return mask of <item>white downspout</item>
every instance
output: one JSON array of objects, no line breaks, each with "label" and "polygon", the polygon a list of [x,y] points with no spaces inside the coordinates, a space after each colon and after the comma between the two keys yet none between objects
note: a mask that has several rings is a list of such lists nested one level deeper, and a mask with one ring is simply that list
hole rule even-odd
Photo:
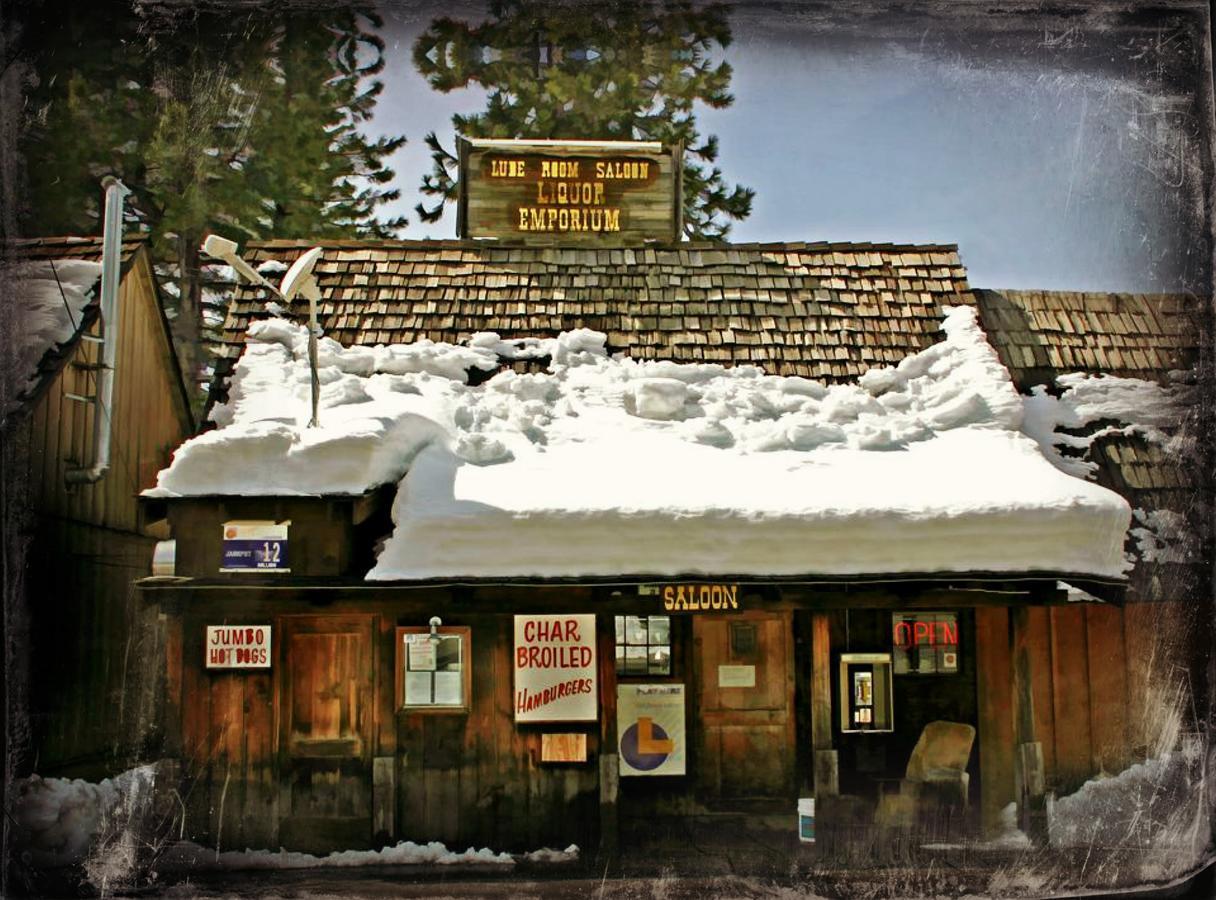
[{"label": "white downspout", "polygon": [[101,270],[101,312],[103,335],[100,366],[97,370],[96,387],[94,398],[94,425],[93,429],[94,463],[87,468],[69,469],[65,476],[68,484],[92,484],[100,480],[110,468],[112,432],[112,403],[114,374],[119,336],[119,294],[124,197],[132,192],[115,177],[107,176],[101,181],[105,191],[105,205]]}]

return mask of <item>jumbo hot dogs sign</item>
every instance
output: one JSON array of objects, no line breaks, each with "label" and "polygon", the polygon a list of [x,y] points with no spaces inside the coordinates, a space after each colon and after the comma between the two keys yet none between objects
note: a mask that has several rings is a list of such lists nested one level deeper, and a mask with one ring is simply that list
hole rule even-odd
[{"label": "jumbo hot dogs sign", "polygon": [[579,615],[518,615],[514,617],[514,693],[515,721],[520,722],[594,721],[597,717],[595,614]]}]

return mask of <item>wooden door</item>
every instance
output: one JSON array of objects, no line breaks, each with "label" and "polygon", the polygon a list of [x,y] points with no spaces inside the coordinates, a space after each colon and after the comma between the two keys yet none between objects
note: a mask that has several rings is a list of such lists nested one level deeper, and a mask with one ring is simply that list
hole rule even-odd
[{"label": "wooden door", "polygon": [[372,767],[376,678],[374,617],[369,615],[286,616],[280,620],[279,699],[281,780],[280,815],[280,844],[291,849],[314,850],[364,847],[370,843],[372,819]]},{"label": "wooden door", "polygon": [[752,798],[783,798],[795,796],[795,755],[794,676],[792,652],[792,621],[790,613],[753,612],[722,617],[698,616],[694,619],[695,676],[697,688],[695,771],[699,792],[707,801]]}]

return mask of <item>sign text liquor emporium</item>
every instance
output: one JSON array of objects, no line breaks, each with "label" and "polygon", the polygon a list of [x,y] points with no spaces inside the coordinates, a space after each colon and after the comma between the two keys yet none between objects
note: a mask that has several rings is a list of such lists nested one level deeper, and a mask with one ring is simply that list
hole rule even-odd
[{"label": "sign text liquor emporium", "polygon": [[652,142],[509,140],[462,140],[460,146],[460,192],[457,232],[464,238],[488,238],[554,245],[622,246],[650,241],[673,243],[680,239],[680,150]]}]

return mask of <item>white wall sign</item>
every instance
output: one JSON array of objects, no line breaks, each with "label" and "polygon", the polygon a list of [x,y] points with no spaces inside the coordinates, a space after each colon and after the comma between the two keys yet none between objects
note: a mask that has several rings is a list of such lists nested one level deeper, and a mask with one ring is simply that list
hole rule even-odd
[{"label": "white wall sign", "polygon": [[515,615],[514,620],[514,690],[515,722],[596,721],[598,713],[597,689],[595,614],[574,615]]},{"label": "white wall sign", "polygon": [[271,668],[271,643],[272,627],[268,625],[224,625],[220,626],[206,626],[204,654],[206,669],[256,668]]},{"label": "white wall sign", "polygon": [[624,684],[618,686],[617,726],[620,758],[619,769],[621,776],[657,776],[686,774],[684,684]]},{"label": "white wall sign", "polygon": [[718,687],[737,687],[754,688],[756,681],[756,667],[752,665],[718,665]]}]

